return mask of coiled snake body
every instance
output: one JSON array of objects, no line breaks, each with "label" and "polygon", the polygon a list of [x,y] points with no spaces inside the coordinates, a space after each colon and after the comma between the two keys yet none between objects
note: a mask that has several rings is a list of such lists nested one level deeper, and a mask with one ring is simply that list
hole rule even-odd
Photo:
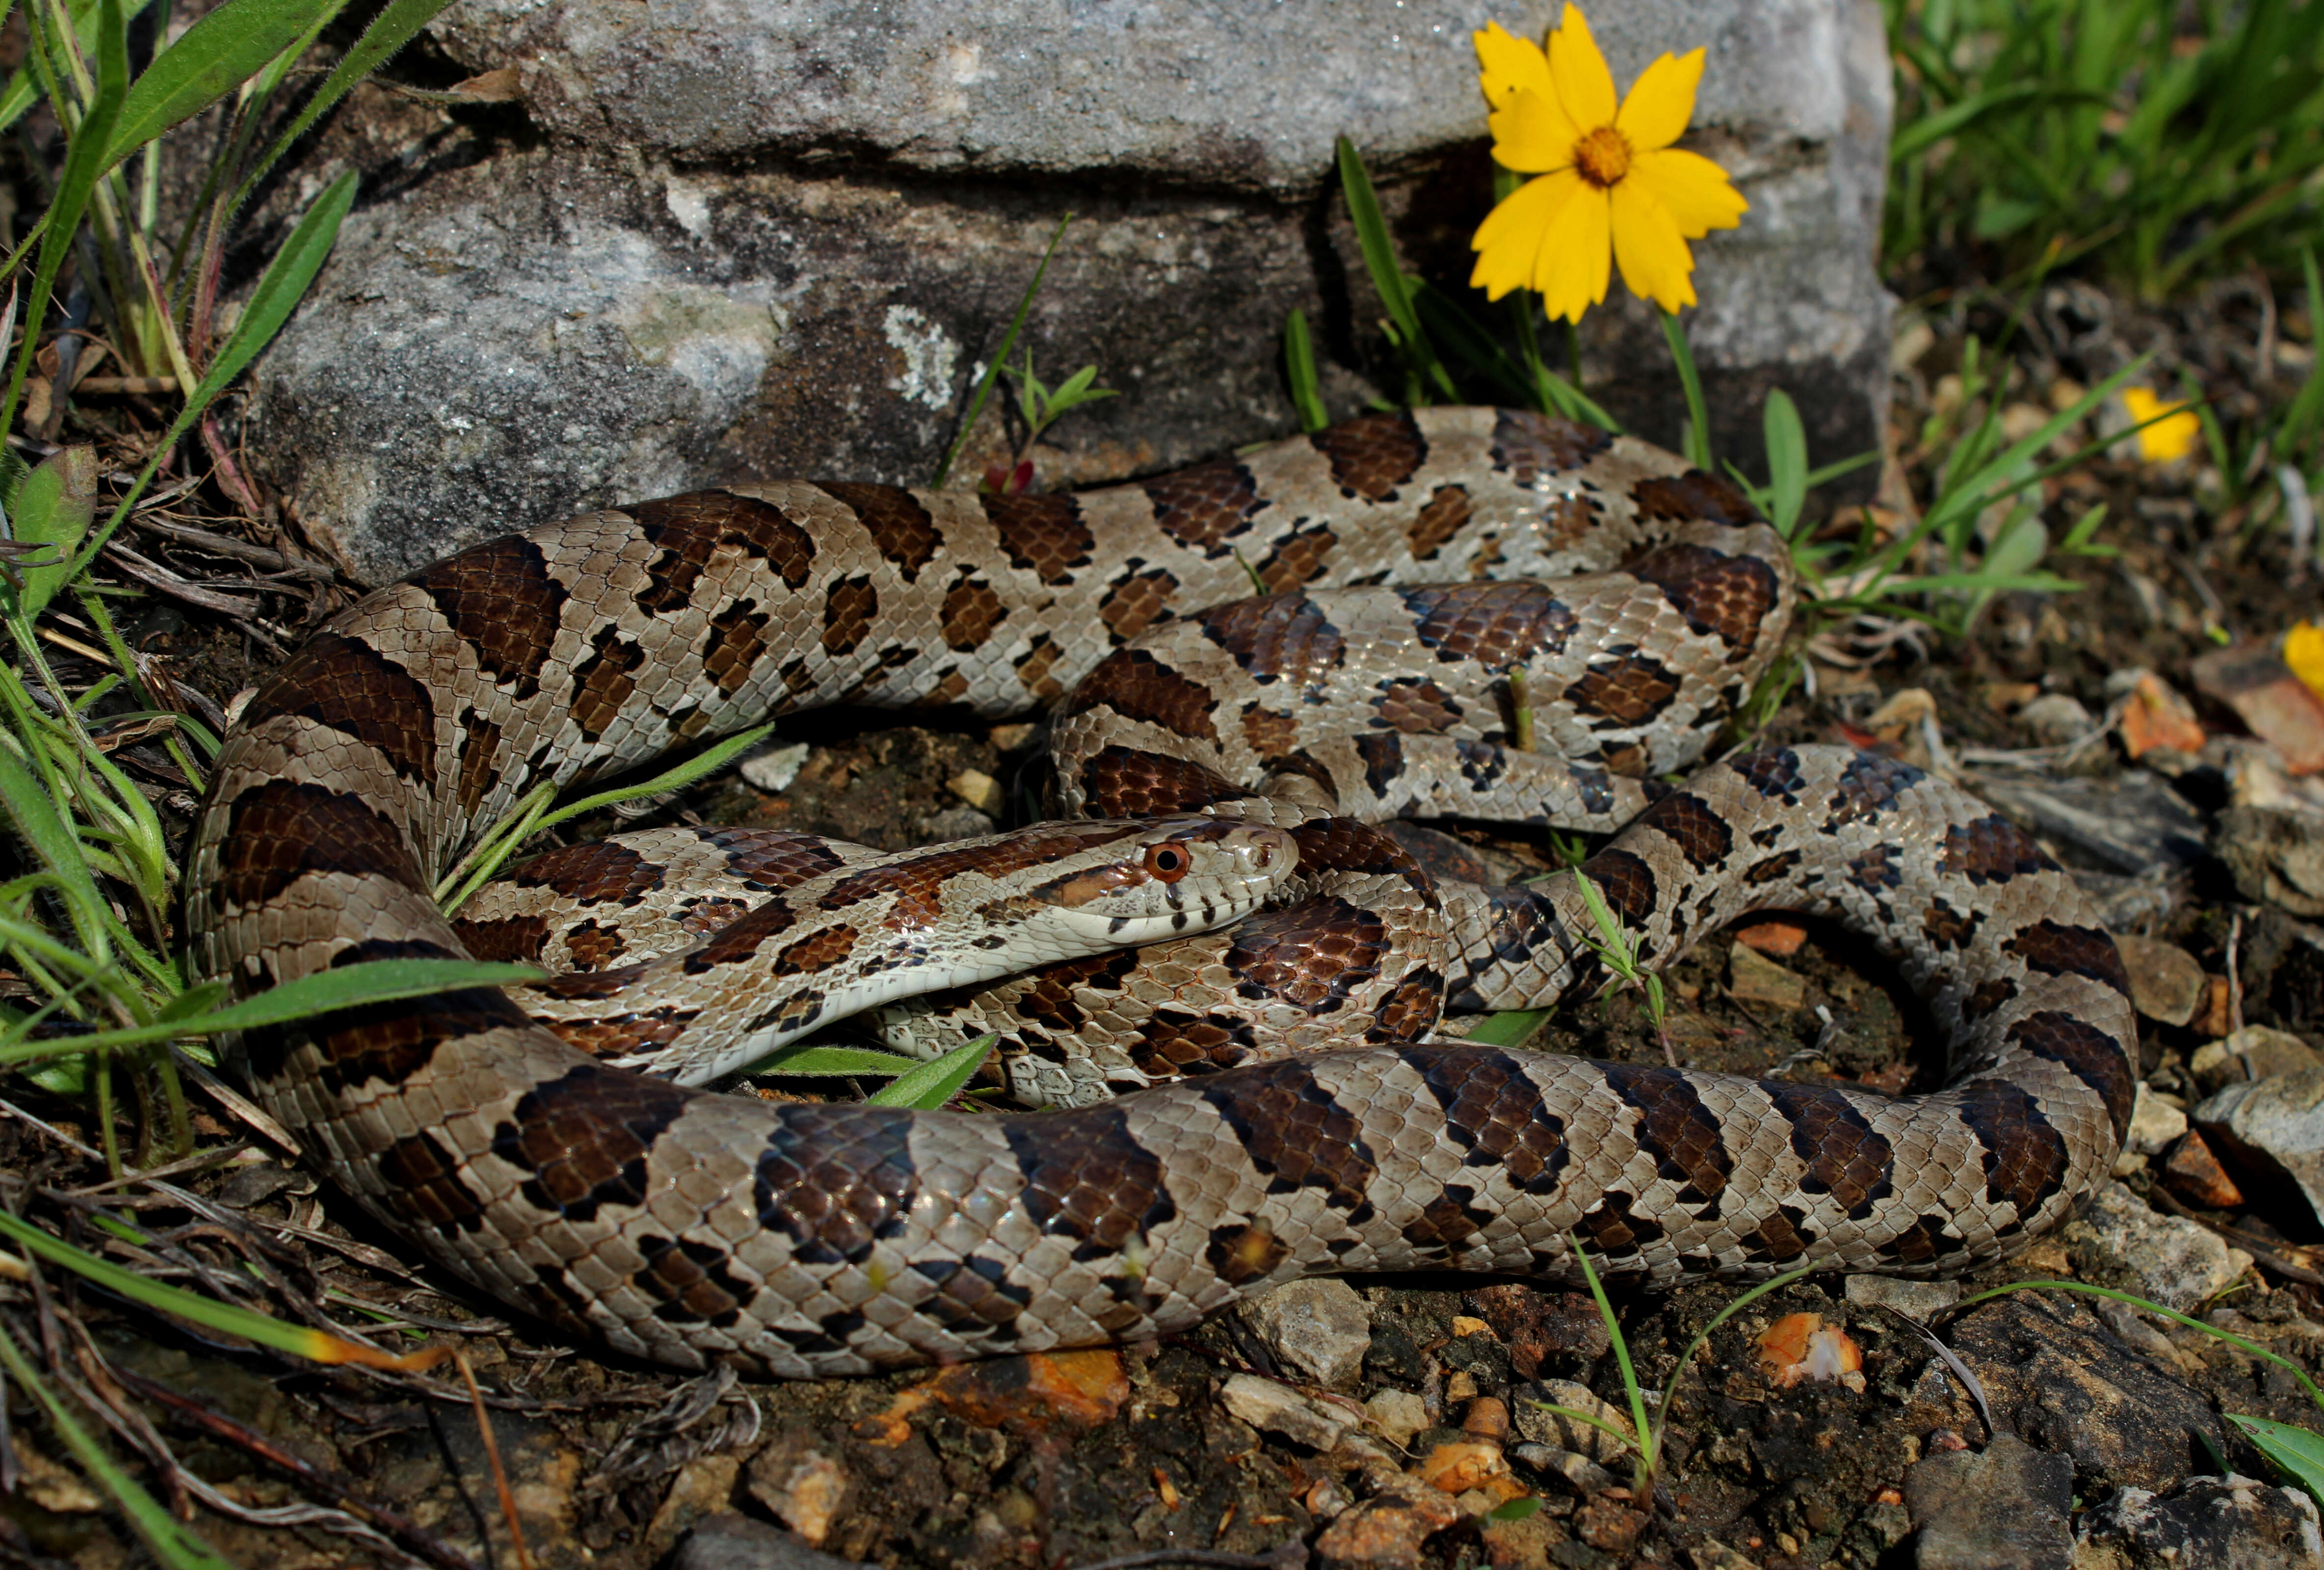
[{"label": "coiled snake body", "polygon": [[[186,908],[197,970],[246,993],[359,958],[523,954],[572,972],[523,995],[476,990],[365,1008],[244,1037],[235,1052],[257,1096],[373,1214],[500,1298],[642,1356],[807,1376],[1155,1334],[1296,1275],[1424,1267],[1564,1278],[1573,1233],[1617,1272],[1762,1274],[1795,1265],[1942,1274],[2021,1246],[2109,1169],[2129,1114],[2135,1036],[2120,959],[2069,881],[2024,835],[1957,790],[1892,761],[1833,747],[1760,750],[1704,768],[1675,790],[1646,780],[1690,762],[1775,651],[1794,597],[1784,550],[1731,488],[1652,448],[1530,415],[1446,410],[1369,417],[1245,457],[1083,496],[981,498],[855,485],[770,482],[596,513],[478,546],[376,594],[326,627],[247,706],[220,755],[196,840]],[[1948,1088],[1914,1098],[1435,1043],[1441,1008],[1545,1002],[1603,981],[1570,877],[1517,891],[1438,883],[1367,819],[1446,812],[1613,827],[1645,809],[1587,868],[1653,964],[1743,910],[1772,905],[1834,915],[1894,953],[1954,1043]],[[1011,714],[1053,705],[1061,806],[1108,816],[894,855],[768,831],[667,830],[544,857],[452,924],[429,892],[471,840],[539,782],[594,780],[760,716],[841,700]],[[977,1117],[725,1097],[640,1071],[704,1080],[849,1011],[878,1005],[890,1039],[940,1046],[986,1022],[1009,1030],[1011,1078],[1046,1113]],[[1513,674],[1558,759],[1508,745]],[[1126,958],[1107,947],[1160,935],[1169,945]]]}]

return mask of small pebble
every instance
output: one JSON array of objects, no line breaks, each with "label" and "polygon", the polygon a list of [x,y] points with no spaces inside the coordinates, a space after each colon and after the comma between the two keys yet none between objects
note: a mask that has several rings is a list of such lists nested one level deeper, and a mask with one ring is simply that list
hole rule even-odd
[{"label": "small pebble", "polygon": [[2163,1184],[2188,1203],[2208,1209],[2236,1209],[2244,1204],[2244,1196],[2201,1135],[2190,1130],[2181,1138],[2163,1164]]},{"label": "small pebble", "polygon": [[803,742],[777,747],[747,759],[741,763],[739,771],[745,782],[754,789],[770,793],[778,793],[787,789],[796,779],[809,753],[809,746]]},{"label": "small pebble", "polygon": [[1763,955],[1776,958],[1789,958],[1799,951],[1806,937],[1806,928],[1798,922],[1783,919],[1769,919],[1734,929],[1734,940]]},{"label": "small pebble", "polygon": [[2149,1019],[2176,1026],[2186,1026],[2209,1001],[2209,979],[2193,957],[2174,945],[2144,937],[2118,937],[2116,943],[2130,978],[2132,1001],[2138,1012]]},{"label": "small pebble", "polygon": [[1787,1011],[1803,1008],[1805,999],[1805,979],[1739,943],[1730,950],[1729,989],[1736,1001],[1748,1006],[1759,1005]]},{"label": "small pebble", "polygon": [[1221,1390],[1222,1399],[1229,1412],[1254,1427],[1277,1435],[1321,1452],[1336,1445],[1348,1426],[1343,1418],[1281,1385],[1252,1374],[1231,1375]]},{"label": "small pebble", "polygon": [[2189,1124],[2184,1109],[2165,1099],[2142,1083],[2138,1086],[2125,1147],[2133,1153],[2147,1157],[2159,1156],[2185,1132]]},{"label": "small pebble", "polygon": [[2188,1068],[2199,1086],[2207,1094],[2233,1084],[2324,1067],[2324,1060],[2301,1038],[2281,1030],[2254,1024],[2196,1049]]},{"label": "small pebble", "polygon": [[2017,720],[2030,732],[2038,743],[2047,746],[2065,746],[2084,739],[2098,729],[2098,723],[2080,701],[2067,694],[2051,693],[2034,698],[2017,711]]},{"label": "small pebble", "polygon": [[1760,1371],[1779,1388],[1788,1388],[1806,1381],[1835,1381],[1859,1393],[1864,1388],[1861,1349],[1839,1327],[1823,1325],[1821,1315],[1798,1312],[1777,1320],[1757,1338]]},{"label": "small pebble", "polygon": [[1400,1448],[1408,1445],[1414,1436],[1431,1425],[1425,1405],[1419,1394],[1389,1389],[1375,1394],[1364,1404],[1368,1421],[1378,1433]]},{"label": "small pebble", "polygon": [[1003,794],[1000,783],[994,778],[977,770],[970,769],[960,771],[947,782],[948,789],[968,805],[990,815],[998,816],[1003,804]]},{"label": "small pebble", "polygon": [[1464,1431],[1481,1439],[1499,1443],[1507,1437],[1510,1426],[1508,1410],[1506,1403],[1498,1398],[1480,1395],[1470,1402],[1462,1425]]}]

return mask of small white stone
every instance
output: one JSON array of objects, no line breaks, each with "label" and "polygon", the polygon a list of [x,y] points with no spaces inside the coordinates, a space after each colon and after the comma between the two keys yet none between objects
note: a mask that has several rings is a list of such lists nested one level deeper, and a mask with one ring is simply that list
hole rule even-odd
[{"label": "small white stone", "polygon": [[1240,1373],[1229,1378],[1222,1390],[1222,1399],[1230,1414],[1254,1427],[1319,1451],[1328,1451],[1337,1444],[1349,1426],[1342,1417],[1325,1410],[1286,1387],[1255,1375]]},{"label": "small white stone", "polygon": [[947,782],[949,790],[968,805],[990,815],[997,816],[1001,808],[1004,798],[1001,785],[994,778],[979,771],[969,769],[959,772]]},{"label": "small white stone", "polygon": [[1355,1289],[1339,1278],[1318,1278],[1287,1283],[1244,1302],[1238,1311],[1276,1355],[1301,1375],[1326,1388],[1340,1389],[1354,1385],[1370,1344],[1371,1326],[1368,1304]]},{"label": "small white stone", "polygon": [[1425,1402],[1417,1393],[1390,1389],[1373,1395],[1365,1404],[1368,1423],[1380,1435],[1400,1448],[1408,1445],[1414,1435],[1431,1426]]},{"label": "small white stone", "polygon": [[771,793],[786,790],[797,777],[809,752],[808,745],[803,742],[779,747],[746,759],[739,767],[744,781],[755,789]]},{"label": "small white stone", "polygon": [[2185,1133],[2189,1123],[2184,1111],[2156,1096],[2143,1082],[2138,1086],[2125,1147],[2127,1153],[2151,1158],[2160,1155]]}]

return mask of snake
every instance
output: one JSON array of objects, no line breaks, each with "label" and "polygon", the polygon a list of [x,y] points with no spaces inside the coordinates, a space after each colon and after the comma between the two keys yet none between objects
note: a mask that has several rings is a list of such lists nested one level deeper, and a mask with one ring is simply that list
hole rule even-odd
[{"label": "snake", "polygon": [[[1441,408],[1377,413],[1165,475],[1081,494],[1001,494],[773,479],[610,509],[488,540],[378,591],[328,622],[243,706],[216,759],[190,846],[184,911],[191,971],[242,998],[364,960],[527,957],[554,973],[530,987],[470,987],[337,1009],[226,1039],[227,1062],[323,1173],[381,1224],[459,1278],[564,1331],[659,1362],[806,1379],[1157,1336],[1296,1277],[1425,1269],[1572,1282],[1580,1261],[1653,1284],[1812,1268],[1942,1276],[2019,1251],[2109,1173],[2133,1105],[2136,1039],[2122,960],[2072,879],[2031,836],[1953,783],[1881,753],[1817,743],[1703,754],[1777,654],[1800,599],[1787,547],[1737,486],[1638,440],[1525,411]],[[680,825],[549,851],[451,917],[435,891],[482,836],[540,789],[601,781],[770,716],[832,704],[1050,719],[1054,819],[898,853],[766,828]],[[1949,1050],[1949,1077],[1924,1094],[1574,1058],[1460,1039],[1445,1010],[1545,1005],[1605,987],[1613,953],[1592,901],[1637,965],[1652,970],[1748,910],[1794,910],[1867,934],[1922,997]],[[1025,1112],[931,1111],[722,1093],[720,1076],[846,1017],[927,1050],[995,1028]],[[1400,834],[1428,816],[1569,825],[1614,834],[1578,871],[1506,887],[1431,873]]]}]

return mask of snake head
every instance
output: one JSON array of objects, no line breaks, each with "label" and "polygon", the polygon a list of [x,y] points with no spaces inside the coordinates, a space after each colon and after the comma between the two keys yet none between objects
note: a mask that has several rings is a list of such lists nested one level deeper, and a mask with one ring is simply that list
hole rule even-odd
[{"label": "snake head", "polygon": [[1027,891],[1028,903],[1047,907],[1049,919],[1073,928],[1095,949],[1132,946],[1209,929],[1255,911],[1294,873],[1299,857],[1296,844],[1286,831],[1259,825],[1189,816],[1074,826],[1084,832],[1111,830],[1116,834]]}]

